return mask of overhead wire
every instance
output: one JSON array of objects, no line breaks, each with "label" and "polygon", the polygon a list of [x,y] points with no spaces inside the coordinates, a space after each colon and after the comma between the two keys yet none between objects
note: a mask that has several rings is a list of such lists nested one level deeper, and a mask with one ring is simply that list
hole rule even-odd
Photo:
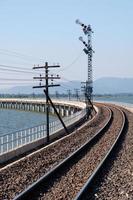
[{"label": "overhead wire", "polygon": [[26,82],[21,83],[20,81],[20,83],[16,82],[18,83],[14,82],[10,83],[8,82],[2,83],[4,82],[1,83],[0,81],[0,85],[8,85],[9,87],[9,83],[11,85],[15,85],[20,86],[21,85],[22,86],[26,84],[26,86],[31,86],[32,88],[32,85],[28,85]]},{"label": "overhead wire", "polygon": [[[81,54],[81,51],[79,55],[78,53],[78,56],[68,65],[64,68],[60,70],[57,71],[57,73],[68,69],[69,68],[76,62],[78,62],[76,61],[80,58]],[[29,57],[29,56],[22,54],[16,52],[3,49],[0,49],[0,51],[5,51],[11,53],[13,53],[14,55],[14,53],[20,56],[25,56]],[[0,64],[1,67],[6,67],[16,69],[18,69],[18,67],[15,67],[13,66]],[[29,70],[33,70],[31,69],[25,68],[23,67],[19,67],[19,69],[31,71]],[[18,72],[18,71],[19,70],[15,71]],[[21,70],[20,72],[22,72]]]},{"label": "overhead wire", "polygon": [[[0,68],[0,70],[4,71],[8,71],[20,73],[26,73],[33,74],[33,72],[23,71],[10,69],[6,69]],[[34,74],[35,74],[35,73],[34,72]]]},{"label": "overhead wire", "polygon": [[[26,73],[31,74],[41,74],[38,72],[34,71],[30,71],[26,70],[28,71],[24,70],[20,70],[18,69],[17,71],[17,66],[15,69],[15,67],[10,69],[7,65],[7,67],[3,67],[1,64],[0,66],[0,70],[3,71],[8,71],[20,73],[24,73],[28,74]],[[2,67],[1,67],[1,66],[2,66]]]},{"label": "overhead wire", "polygon": [[31,59],[34,60],[32,59],[42,60],[43,60],[43,59],[30,55],[23,54],[15,51],[11,51],[6,49],[0,49],[0,54],[4,54],[9,56],[13,56],[26,60],[31,61]]},{"label": "overhead wire", "polygon": [[15,81],[13,80],[18,81],[33,81],[35,79],[21,79],[11,78],[13,79],[9,78],[1,78],[0,76],[0,81]]},{"label": "overhead wire", "polygon": [[[19,68],[15,66],[6,65],[0,64],[0,71],[4,72],[5,70],[7,74],[8,72],[17,73],[24,74],[22,73],[29,74],[40,74],[40,73],[36,71],[31,71],[33,70],[25,67],[19,67]],[[16,56],[22,58],[26,57],[30,57],[30,58],[33,56],[29,56],[22,54],[16,52],[3,49],[0,49],[0,51],[4,51],[4,55],[5,54],[12,56]],[[82,54],[81,55],[81,51],[76,58],[68,65],[64,68],[60,70],[57,71],[57,73],[63,71],[64,71],[70,68],[74,64],[78,61]],[[1,79],[1,80],[5,81],[3,80],[8,81],[18,81],[20,84],[20,81],[25,81],[22,83],[25,83],[27,81],[33,81],[33,78],[32,80],[30,79],[31,80],[26,79],[28,80],[24,79]],[[67,88],[67,90],[71,88],[67,85],[63,83],[60,84],[64,85],[64,87],[62,86],[60,87]],[[74,81],[71,81],[63,77],[64,80],[70,82],[74,83],[72,82]],[[13,55],[10,55],[11,54]]]},{"label": "overhead wire", "polygon": [[62,69],[57,71],[57,72],[61,72],[66,70],[72,67],[72,65],[74,65],[79,59],[82,55],[82,51],[80,51],[80,52],[76,58],[68,65],[66,66]]},{"label": "overhead wire", "polygon": [[[18,69],[18,67],[9,65],[1,64],[0,65],[1,67],[5,67],[9,68]],[[19,69],[28,70],[28,71],[33,69],[30,68],[22,67],[19,67]]]},{"label": "overhead wire", "polygon": [[[70,88],[70,86],[69,86],[65,84],[64,85],[64,81],[63,83],[61,82],[60,88],[61,87],[65,88],[67,91],[69,89],[75,89],[75,87],[71,86],[72,87]],[[56,80],[53,81],[58,82]],[[64,86],[62,86],[62,85],[63,85]]]}]

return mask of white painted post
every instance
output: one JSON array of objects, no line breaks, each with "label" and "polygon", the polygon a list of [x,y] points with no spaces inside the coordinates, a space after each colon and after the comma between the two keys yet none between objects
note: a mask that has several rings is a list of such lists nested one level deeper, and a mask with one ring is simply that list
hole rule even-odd
[{"label": "white painted post", "polygon": [[4,143],[3,145],[4,141],[3,135],[1,138],[1,153],[5,152],[4,151]]},{"label": "white painted post", "polygon": [[24,144],[28,143],[27,142],[27,130],[25,130],[24,133]]},{"label": "white painted post", "polygon": [[10,151],[9,150],[9,135],[6,135],[6,152]]},{"label": "white painted post", "polygon": [[20,133],[21,140],[20,138],[20,145],[21,147],[23,143],[22,134],[22,130]]},{"label": "white painted post", "polygon": [[11,150],[13,150],[13,132],[11,135]]},{"label": "white painted post", "polygon": [[19,145],[19,135],[18,137],[19,133],[18,131],[16,134],[16,147],[20,146]]}]

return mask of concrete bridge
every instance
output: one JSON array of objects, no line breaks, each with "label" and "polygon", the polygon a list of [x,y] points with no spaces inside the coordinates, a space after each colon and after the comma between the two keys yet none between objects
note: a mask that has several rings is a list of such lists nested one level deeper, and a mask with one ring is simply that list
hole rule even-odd
[{"label": "concrete bridge", "polygon": [[[15,132],[7,134],[1,135],[0,138],[0,163],[6,162],[7,161],[19,155],[36,148],[37,147],[41,145],[46,143],[46,127],[45,123],[37,126],[28,128],[23,130],[19,130]],[[86,107],[85,103],[81,102],[69,101],[60,101],[54,100],[53,102],[61,116],[63,117],[63,120],[68,129],[70,129],[74,127],[84,119],[86,115]],[[45,112],[46,108],[46,104],[44,100],[40,99],[0,99],[0,108],[5,109],[15,109],[28,111],[39,112]],[[59,120],[52,122],[49,124],[50,132],[50,140],[52,140],[64,134],[64,129],[61,124]],[[50,113],[54,115],[54,110],[50,105]]]},{"label": "concrete bridge", "polygon": [[[4,98],[6,99],[0,99],[0,108],[7,109],[14,109],[27,111],[38,112],[44,112],[45,114],[46,108],[46,104],[45,100],[41,99],[10,99]],[[73,114],[85,108],[85,104],[81,102],[74,102],[54,100],[53,102],[57,110],[62,117],[68,116]],[[55,114],[54,111],[54,110],[50,104],[50,114]]]}]

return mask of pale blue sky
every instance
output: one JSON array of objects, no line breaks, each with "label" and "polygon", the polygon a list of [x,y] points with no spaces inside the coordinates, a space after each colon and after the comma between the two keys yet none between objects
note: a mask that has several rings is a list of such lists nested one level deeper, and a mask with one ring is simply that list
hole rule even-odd
[{"label": "pale blue sky", "polygon": [[[86,24],[91,24],[94,33],[92,38],[93,48],[95,51],[93,58],[93,70],[94,80],[104,76],[125,77],[133,77],[133,54],[132,56],[133,48],[133,0],[54,0],[0,0],[0,64],[10,65],[20,67],[32,68],[34,64],[43,64],[39,58],[43,59],[51,64],[59,62],[61,66],[61,70],[65,68],[66,69],[59,74],[69,80],[86,80],[87,76],[87,57],[82,51],[83,47],[82,43],[78,40],[79,35],[85,38],[80,26],[74,23],[77,18]],[[11,55],[12,51],[26,55],[32,55],[26,60]],[[73,65],[69,65],[78,57],[77,61]],[[0,71],[0,77],[4,77],[4,73]],[[13,73],[7,77],[17,77]]]}]

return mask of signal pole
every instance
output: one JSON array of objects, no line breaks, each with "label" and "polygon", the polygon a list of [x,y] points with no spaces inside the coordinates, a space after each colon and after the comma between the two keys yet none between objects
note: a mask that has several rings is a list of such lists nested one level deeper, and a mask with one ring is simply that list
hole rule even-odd
[{"label": "signal pole", "polygon": [[[67,129],[59,114],[56,109],[49,96],[49,87],[53,87],[60,86],[59,84],[53,84],[53,82],[54,79],[60,79],[59,75],[55,76],[51,75],[50,77],[49,74],[49,68],[55,68],[60,67],[59,65],[49,66],[47,61],[46,63],[45,61],[45,66],[39,66],[35,67],[34,65],[33,69],[45,69],[45,76],[42,76],[40,73],[40,77],[34,77],[34,79],[36,79],[40,81],[40,85],[39,86],[35,86],[32,88],[45,88],[44,91],[44,92],[46,96],[46,125],[47,139],[47,143],[49,143],[49,102],[50,102],[56,113],[59,119],[64,127],[64,128],[68,134],[68,132]],[[45,80],[45,85],[42,85],[42,80]],[[49,80],[51,80],[52,82],[51,84],[49,84]]]},{"label": "signal pole", "polygon": [[79,21],[80,20],[76,20],[76,23],[80,25],[83,29],[84,34],[88,36],[87,37],[88,42],[86,43],[81,36],[80,38],[79,36],[79,40],[84,44],[85,48],[83,50],[88,56],[88,75],[87,80],[85,85],[86,89],[85,87],[86,99],[86,104],[88,108],[88,113],[90,108],[91,109],[93,108],[92,105],[93,105],[92,103],[93,91],[93,87],[92,72],[92,53],[94,53],[93,49],[92,48],[91,39],[91,35],[93,32],[90,25],[87,26]]}]

